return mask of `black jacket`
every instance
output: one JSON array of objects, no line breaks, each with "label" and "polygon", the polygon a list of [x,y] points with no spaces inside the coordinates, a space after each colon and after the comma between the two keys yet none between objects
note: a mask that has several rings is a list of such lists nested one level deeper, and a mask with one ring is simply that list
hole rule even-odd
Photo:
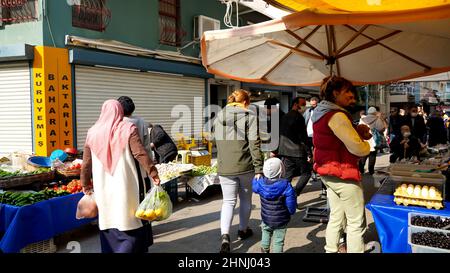
[{"label": "black jacket", "polygon": [[445,127],[444,120],[440,117],[431,117],[428,119],[427,126],[429,130],[428,146],[431,147],[435,146],[438,144],[446,144],[447,142],[447,132]]},{"label": "black jacket", "polygon": [[401,136],[401,125],[402,127],[405,123],[405,117],[399,115],[395,116],[390,115],[392,116],[389,117],[389,121],[388,134],[390,135],[392,134],[396,136],[397,137]]},{"label": "black jacket", "polygon": [[[408,114],[405,118],[403,126],[404,125],[408,125],[410,128],[412,135],[414,136],[423,143],[427,142],[426,141],[426,137],[427,129],[425,123],[425,121],[423,117],[419,115],[418,116],[414,118],[409,115]],[[413,119],[414,121],[414,127],[413,124]]]},{"label": "black jacket", "polygon": [[[390,142],[390,146],[392,154],[390,158],[390,163],[394,163],[398,160],[397,159],[401,160],[401,159],[405,158],[405,152],[404,145],[400,144],[403,140],[405,138],[401,137],[395,137],[391,143]],[[412,157],[413,156],[417,156],[415,157],[419,158],[419,153],[421,149],[421,148],[420,144],[418,140],[415,136],[411,135],[408,139],[410,139],[408,143],[409,147],[406,151],[406,159],[408,159]]]},{"label": "black jacket", "polygon": [[158,163],[167,163],[175,159],[178,153],[177,147],[173,141],[160,125],[154,125],[150,133],[150,142],[155,145],[155,151],[159,158]]},{"label": "black jacket", "polygon": [[284,115],[281,121],[280,130],[280,134],[279,155],[289,157],[307,157],[310,153],[307,146],[308,140],[304,116],[297,111],[292,110],[285,115]]}]

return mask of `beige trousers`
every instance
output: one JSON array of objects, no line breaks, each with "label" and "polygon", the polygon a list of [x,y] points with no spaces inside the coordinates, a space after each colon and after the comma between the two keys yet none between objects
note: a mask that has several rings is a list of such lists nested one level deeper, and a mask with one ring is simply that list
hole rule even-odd
[{"label": "beige trousers", "polygon": [[364,199],[362,185],[360,182],[349,181],[340,179],[336,177],[326,176],[322,176],[321,178],[327,188],[327,195],[330,208],[330,216],[326,231],[326,244],[325,249],[327,253],[336,253],[338,250],[339,240],[343,231],[346,230],[347,234],[347,253],[363,253],[365,248],[364,243],[363,236],[366,230],[366,225]]}]

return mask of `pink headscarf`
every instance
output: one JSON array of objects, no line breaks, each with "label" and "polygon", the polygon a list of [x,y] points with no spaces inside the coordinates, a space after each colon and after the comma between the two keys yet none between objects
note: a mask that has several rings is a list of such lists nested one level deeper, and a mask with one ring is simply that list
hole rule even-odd
[{"label": "pink headscarf", "polygon": [[116,100],[111,99],[104,102],[99,119],[89,130],[87,135],[86,144],[89,145],[91,150],[101,162],[106,171],[107,172],[112,175],[116,167],[117,163],[128,144],[129,139],[132,132],[135,128],[135,125],[130,122],[123,121],[124,114],[121,104]]}]

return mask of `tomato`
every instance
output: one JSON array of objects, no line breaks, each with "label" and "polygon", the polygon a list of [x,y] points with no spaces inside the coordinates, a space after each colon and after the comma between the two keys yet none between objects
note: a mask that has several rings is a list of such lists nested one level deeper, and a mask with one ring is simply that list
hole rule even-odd
[{"label": "tomato", "polygon": [[82,190],[82,186],[81,185],[77,185],[77,190],[80,191]]},{"label": "tomato", "polygon": [[81,169],[81,163],[80,165],[79,163],[75,165],[76,167],[76,169]]},{"label": "tomato", "polygon": [[67,186],[64,185],[60,188],[62,188],[62,190],[66,191],[67,190]]},{"label": "tomato", "polygon": [[54,191],[57,191],[59,189],[57,188],[59,187],[55,186],[53,188]]}]

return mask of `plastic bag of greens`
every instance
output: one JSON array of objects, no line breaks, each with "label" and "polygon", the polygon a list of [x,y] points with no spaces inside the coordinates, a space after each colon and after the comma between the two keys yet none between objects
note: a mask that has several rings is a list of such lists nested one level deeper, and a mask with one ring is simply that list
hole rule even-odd
[{"label": "plastic bag of greens", "polygon": [[154,186],[151,190],[146,196],[139,206],[135,214],[136,217],[144,220],[153,221],[161,221],[167,219],[172,213],[172,204],[169,196],[165,190],[160,186]]}]

